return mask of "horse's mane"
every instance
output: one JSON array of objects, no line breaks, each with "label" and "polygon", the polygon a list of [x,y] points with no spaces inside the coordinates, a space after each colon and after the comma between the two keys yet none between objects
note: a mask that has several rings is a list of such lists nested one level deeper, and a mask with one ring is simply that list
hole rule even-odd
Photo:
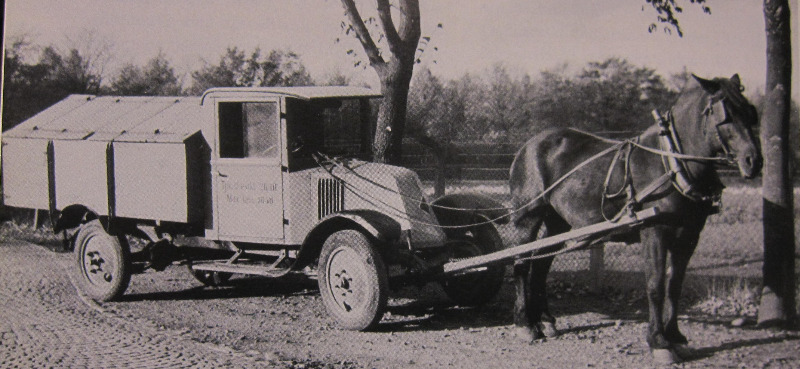
[{"label": "horse's mane", "polygon": [[744,89],[742,85],[737,83],[732,82],[730,79],[720,78],[715,78],[713,81],[717,82],[720,86],[720,90],[723,92],[724,96],[737,106],[742,107],[746,107],[750,105],[747,99],[743,96],[742,92]]},{"label": "horse's mane", "polygon": [[[745,89],[741,84],[726,78],[717,77],[709,80],[718,86],[718,90],[712,94],[713,96],[723,98],[732,106],[736,107],[741,111],[748,111],[754,118],[753,123],[757,123],[757,118],[755,110],[753,106],[741,92]],[[675,104],[684,97],[692,98],[698,94],[708,93],[697,80],[691,79],[677,97]]]}]

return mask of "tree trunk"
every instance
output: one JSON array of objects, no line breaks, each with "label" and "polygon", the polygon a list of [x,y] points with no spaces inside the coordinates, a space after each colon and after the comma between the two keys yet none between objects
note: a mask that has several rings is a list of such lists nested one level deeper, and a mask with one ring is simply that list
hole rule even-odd
[{"label": "tree trunk", "polygon": [[393,58],[388,63],[376,68],[381,81],[381,88],[384,99],[380,102],[376,126],[376,131],[373,144],[374,162],[400,165],[402,153],[402,141],[404,134],[406,119],[409,88],[413,67],[413,60],[406,61]]},{"label": "tree trunk", "polygon": [[792,174],[789,167],[789,126],[791,86],[791,64],[790,21],[789,5],[787,0],[764,0],[764,6],[767,40],[767,103],[761,122],[761,140],[765,163],[763,177],[763,220],[764,242],[763,285],[758,321],[760,326],[783,325],[788,328],[794,326],[796,317],[795,304],[795,288],[794,259],[795,249],[793,207]]},{"label": "tree trunk", "polygon": [[[384,58],[383,53],[379,50],[358,10],[354,0],[341,0],[348,19],[369,60],[370,64],[376,71],[381,82],[381,89],[384,96],[379,109],[373,148],[374,161],[382,163],[399,164],[402,153],[402,142],[405,126],[409,87],[415,61],[415,55],[420,36],[420,17],[419,0],[399,0],[392,3],[388,0],[377,0],[377,9],[382,31],[388,45],[391,56],[387,62]],[[397,23],[392,16],[392,8],[397,10]]]}]

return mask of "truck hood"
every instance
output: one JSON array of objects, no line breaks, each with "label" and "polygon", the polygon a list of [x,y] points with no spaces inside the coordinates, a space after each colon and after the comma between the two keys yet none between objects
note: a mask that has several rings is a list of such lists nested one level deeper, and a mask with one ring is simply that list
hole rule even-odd
[{"label": "truck hood", "polygon": [[367,209],[376,210],[388,215],[397,221],[412,243],[414,248],[422,248],[442,245],[447,238],[431,211],[421,187],[421,183],[416,173],[406,168],[382,164],[359,161],[351,161],[333,167],[331,173],[345,183],[345,200],[344,205],[346,210]]}]

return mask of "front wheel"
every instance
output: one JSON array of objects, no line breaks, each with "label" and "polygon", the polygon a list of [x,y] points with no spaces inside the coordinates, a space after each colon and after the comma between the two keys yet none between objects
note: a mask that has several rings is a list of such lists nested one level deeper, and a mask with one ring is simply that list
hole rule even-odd
[{"label": "front wheel", "polygon": [[388,279],[386,269],[381,257],[370,240],[363,234],[355,230],[342,230],[332,234],[324,243],[319,260],[318,284],[323,302],[330,315],[345,329],[362,331],[374,328],[382,317],[388,300]]},{"label": "front wheel", "polygon": [[131,275],[131,256],[127,242],[122,238],[111,235],[106,232],[98,220],[94,220],[80,226],[75,241],[76,268],[78,272],[76,283],[78,288],[89,297],[97,301],[104,302],[116,299],[123,295],[129,284]]}]

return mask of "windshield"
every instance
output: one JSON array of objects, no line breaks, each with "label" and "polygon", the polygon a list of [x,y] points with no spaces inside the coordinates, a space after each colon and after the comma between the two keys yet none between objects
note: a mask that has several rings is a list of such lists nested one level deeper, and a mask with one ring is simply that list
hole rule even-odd
[{"label": "windshield", "polygon": [[[288,103],[288,136],[290,156],[290,170],[307,168],[309,164],[301,164],[312,158],[312,154],[319,152],[329,156],[337,156],[367,160],[371,158],[372,120],[370,105],[368,99],[323,99],[310,101],[303,101],[291,99]],[[298,164],[303,167],[298,169]]]}]

